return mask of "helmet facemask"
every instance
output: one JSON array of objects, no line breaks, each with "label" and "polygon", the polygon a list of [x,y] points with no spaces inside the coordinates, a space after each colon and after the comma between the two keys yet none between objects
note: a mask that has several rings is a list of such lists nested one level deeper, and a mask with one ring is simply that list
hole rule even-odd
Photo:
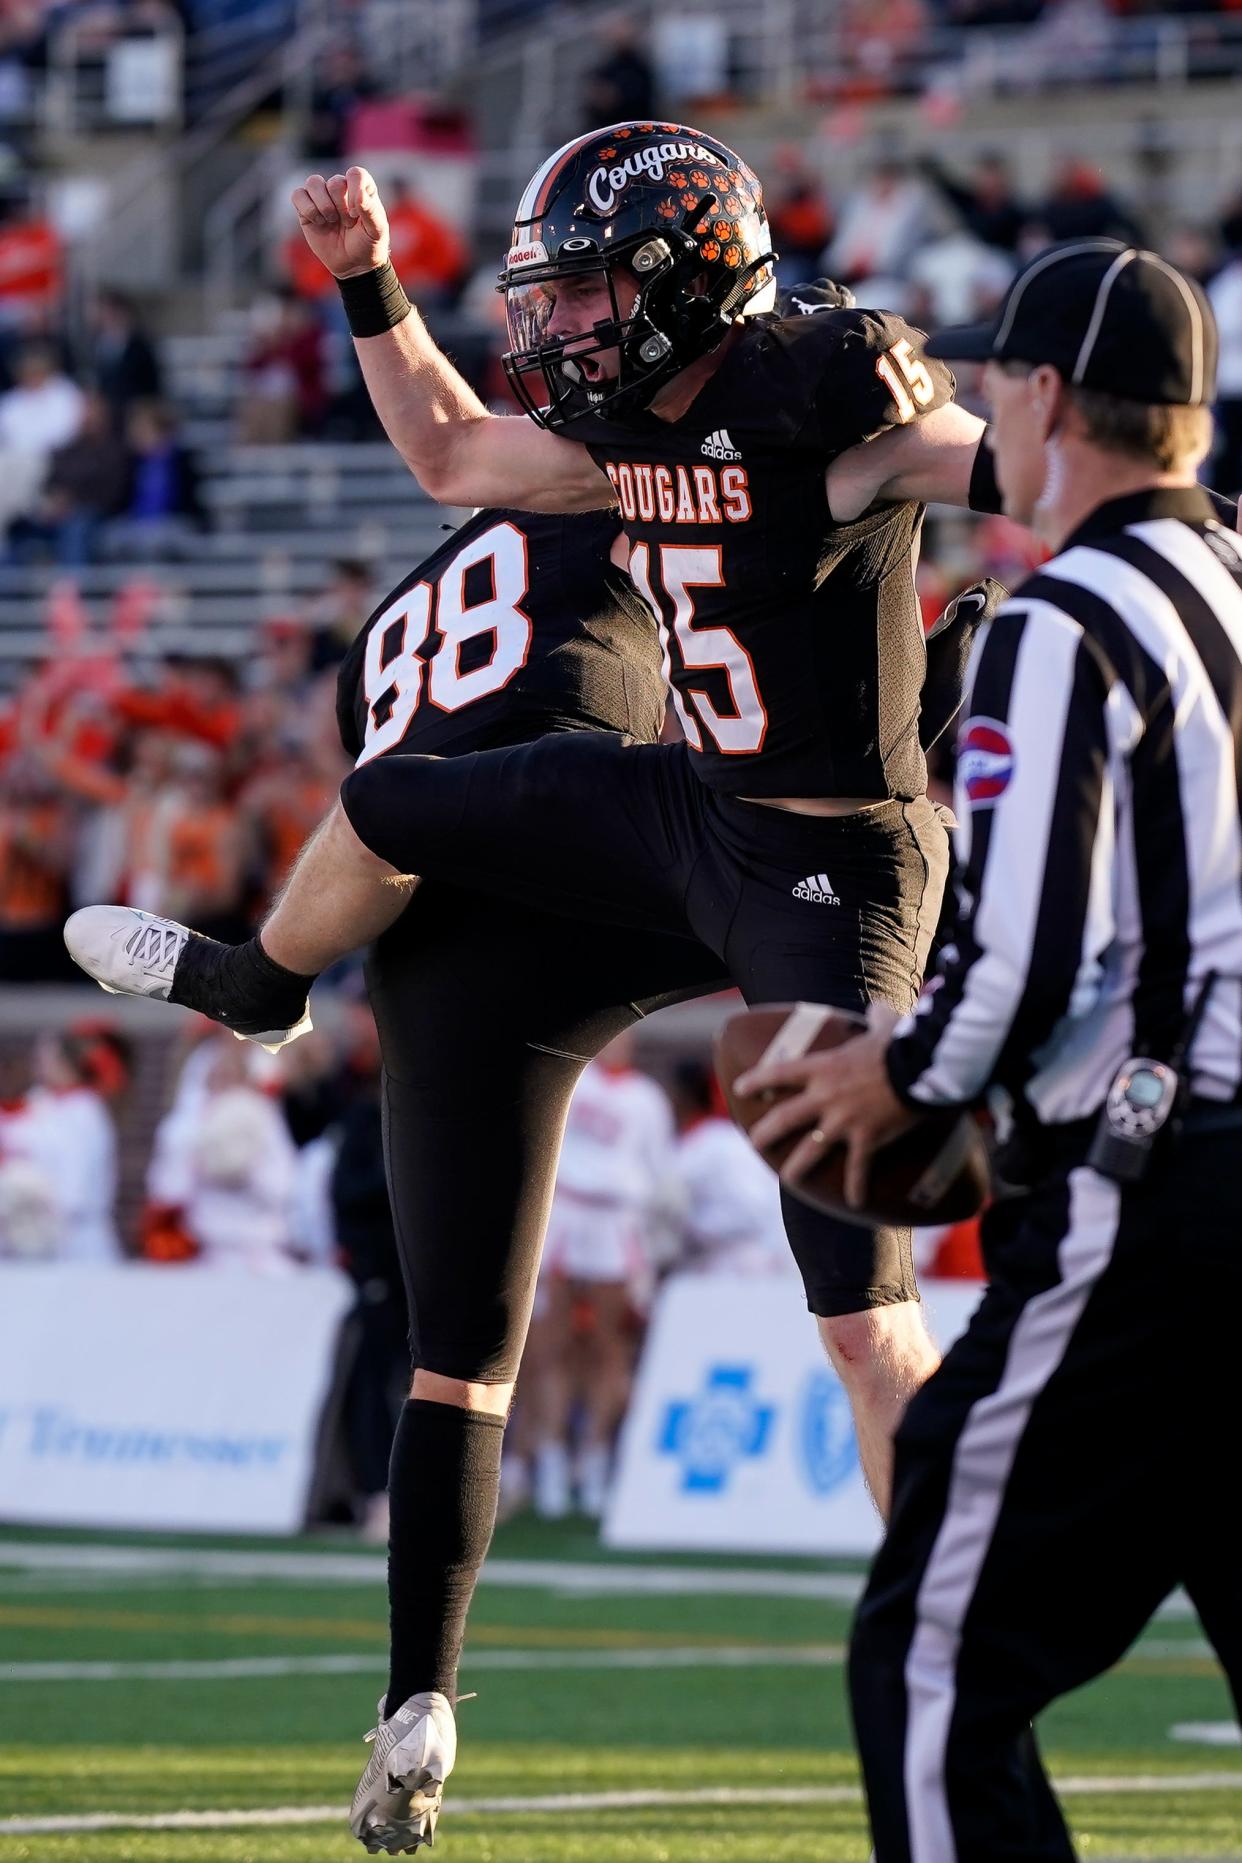
[{"label": "helmet facemask", "polygon": [[[523,410],[544,426],[557,429],[589,412],[624,419],[648,408],[661,387],[690,363],[716,347],[748,303],[752,280],[773,262],[771,250],[739,268],[723,298],[706,295],[700,283],[702,268],[698,240],[686,223],[636,236],[625,244],[603,250],[597,240],[584,234],[563,241],[557,256],[542,263],[505,269],[497,287],[506,297],[510,350],[501,358],[511,387]],[[612,315],[597,321],[587,334],[566,338],[547,336],[558,282],[577,277],[603,279]],[[583,359],[613,352],[617,355],[616,375],[589,379],[579,366]],[[632,308],[623,314],[616,273],[627,270],[638,289]],[[710,217],[716,197],[710,193],[684,216],[697,224]]]}]

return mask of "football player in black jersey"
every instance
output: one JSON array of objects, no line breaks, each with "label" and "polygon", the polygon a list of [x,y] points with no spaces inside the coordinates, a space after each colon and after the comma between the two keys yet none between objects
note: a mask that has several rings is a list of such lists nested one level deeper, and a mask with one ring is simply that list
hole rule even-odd
[{"label": "football player in black jersey", "polygon": [[[947,870],[947,836],[926,798],[918,725],[924,654],[911,562],[924,496],[966,503],[983,426],[950,402],[951,377],[922,356],[919,334],[886,314],[850,308],[774,317],[771,254],[759,183],[734,153],[702,133],[667,125],[626,125],[565,145],[526,188],[503,281],[511,312],[510,374],[538,418],[491,416],[434,346],[387,265],[387,220],[367,172],[311,181],[294,196],[308,242],[341,283],[368,387],[396,445],[437,499],[558,511],[621,507],[632,577],[655,613],[687,737],[681,745],[634,745],[619,736],[573,733],[443,761],[409,755],[358,768],[258,942],[226,952],[181,938],[171,993],[252,1034],[294,1029],[304,1011],[306,979],[389,922],[393,874],[424,874],[606,924],[690,935],[709,946],[752,1002],[806,997],[853,1007],[880,1000],[904,1011],[916,996]],[[906,1398],[937,1360],[918,1307],[907,1232],[868,1233],[787,1200],[787,1225],[809,1302],[853,1404],[864,1467],[883,1506],[892,1428]]]},{"label": "football player in black jersey", "polygon": [[[356,1791],[350,1825],[369,1849],[396,1853],[429,1840],[456,1744],[453,1704],[466,1612],[495,1524],[504,1423],[524,1345],[563,1124],[579,1071],[615,1035],[656,1006],[727,984],[720,961],[693,940],[583,925],[525,906],[500,911],[494,900],[450,885],[428,885],[370,951],[367,983],[383,1047],[386,1160],[396,1233],[410,1305],[413,1378],[393,1447],[390,1481],[390,1675],[372,1756]],[[337,716],[344,746],[360,767],[418,752],[446,758],[555,733],[612,731],[653,744],[664,720],[666,692],[651,618],[611,555],[620,527],[611,512],[562,518],[484,510],[456,531],[376,609],[339,671]]]},{"label": "football player in black jersey", "polygon": [[[390,1537],[391,1669],[375,1750],[354,1798],[353,1829],[372,1848],[398,1850],[429,1840],[456,1742],[452,1703],[467,1606],[490,1539],[499,1483],[501,1431],[524,1341],[559,1139],[569,1095],[583,1062],[641,1013],[728,982],[717,955],[689,938],[584,924],[434,883],[405,911],[407,888],[386,888],[378,917],[393,923],[372,949],[367,976],[384,1052],[387,1165],[410,1308],[414,1379],[393,1446]],[[558,518],[491,510],[475,514],[376,608],[339,672],[338,717],[343,745],[360,766],[413,753],[445,756],[525,742],[542,733],[611,731],[654,744],[665,711],[661,653],[647,610],[613,560],[620,531],[614,514]],[[83,915],[105,931],[112,985],[164,996],[184,931],[125,908],[95,908]],[[929,744],[954,714],[967,643],[997,591],[975,590],[953,604],[932,635],[921,727]],[[837,302],[833,286],[801,287],[803,304]]]},{"label": "football player in black jersey", "polygon": [[[619,507],[633,580],[655,615],[686,741],[639,747],[608,736],[551,739],[442,764],[411,758],[354,772],[306,879],[263,931],[262,958],[284,967],[281,1027],[295,1023],[305,1001],[299,981],[370,929],[364,901],[392,871],[465,881],[500,896],[606,922],[691,935],[710,947],[751,1002],[805,997],[846,1006],[912,1005],[938,914],[948,860],[946,833],[926,797],[918,711],[926,659],[912,572],[923,498],[967,504],[983,425],[951,402],[953,380],[900,318],[851,306],[778,317],[762,189],[744,162],[715,138],[673,125],[624,124],[571,142],[544,163],[523,194],[502,282],[510,315],[509,375],[531,418],[490,416],[434,346],[390,271],[383,205],[366,171],[307,183],[294,197],[307,241],[339,279],[370,393],[397,447],[433,497],[550,510]],[[786,1199],[787,1228],[813,1313],[852,1402],[863,1463],[878,1501],[886,1503],[892,1426],[937,1356],[921,1320],[907,1231],[866,1232]],[[192,945],[176,988],[207,994],[188,980],[200,957]],[[228,961],[234,1012],[245,959]],[[335,900],[317,876],[330,871],[346,879]]]}]

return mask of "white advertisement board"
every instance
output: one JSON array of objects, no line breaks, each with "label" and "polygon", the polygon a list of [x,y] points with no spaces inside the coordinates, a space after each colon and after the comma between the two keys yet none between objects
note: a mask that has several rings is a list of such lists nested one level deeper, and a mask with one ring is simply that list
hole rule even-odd
[{"label": "white advertisement board", "polygon": [[[880,1540],[879,1522],[862,1480],[848,1400],[819,1343],[815,1323],[801,1304],[800,1288],[786,1279],[686,1276],[673,1277],[661,1292],[649,1330],[619,1451],[618,1469],[604,1527],[605,1543],[620,1548],[832,1555],[871,1553]],[[925,1283],[922,1290],[930,1328],[943,1348],[962,1331],[982,1292],[977,1282]]]},{"label": "white advertisement board", "polygon": [[132,1528],[291,1532],[302,1526],[318,1424],[342,1317],[352,1305],[352,1286],[335,1270],[303,1269],[270,1279],[237,1268],[13,1264],[0,1269],[0,1520]]}]

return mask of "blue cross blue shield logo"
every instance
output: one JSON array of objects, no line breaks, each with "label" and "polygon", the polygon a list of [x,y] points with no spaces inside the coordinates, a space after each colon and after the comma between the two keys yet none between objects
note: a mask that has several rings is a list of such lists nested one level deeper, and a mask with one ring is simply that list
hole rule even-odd
[{"label": "blue cross blue shield logo", "polygon": [[842,1484],[853,1474],[858,1463],[857,1445],[848,1398],[838,1379],[827,1370],[813,1374],[807,1381],[799,1407],[797,1435],[801,1461],[808,1485],[817,1495],[826,1495]]},{"label": "blue cross blue shield logo", "polygon": [[761,1402],[753,1391],[753,1367],[718,1365],[709,1369],[699,1396],[667,1405],[658,1442],[658,1452],[677,1458],[681,1466],[681,1492],[708,1495],[721,1494],[739,1463],[762,1456],[770,1445],[775,1406]]}]

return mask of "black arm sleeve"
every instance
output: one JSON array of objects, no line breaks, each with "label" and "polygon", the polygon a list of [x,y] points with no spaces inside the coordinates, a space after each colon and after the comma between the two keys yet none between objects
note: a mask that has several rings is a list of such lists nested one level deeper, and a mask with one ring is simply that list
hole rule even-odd
[{"label": "black arm sleeve", "polygon": [[998,514],[1002,511],[1002,500],[996,476],[994,458],[985,432],[980,438],[973,465],[969,489],[969,508],[977,513]]},{"label": "black arm sleeve", "polygon": [[[996,478],[994,458],[985,433],[980,440],[973,465],[969,491],[969,506],[972,511],[985,514],[999,514],[1003,509],[1000,491]],[[1238,526],[1238,503],[1209,488],[1205,488],[1221,522],[1234,529]]]}]

